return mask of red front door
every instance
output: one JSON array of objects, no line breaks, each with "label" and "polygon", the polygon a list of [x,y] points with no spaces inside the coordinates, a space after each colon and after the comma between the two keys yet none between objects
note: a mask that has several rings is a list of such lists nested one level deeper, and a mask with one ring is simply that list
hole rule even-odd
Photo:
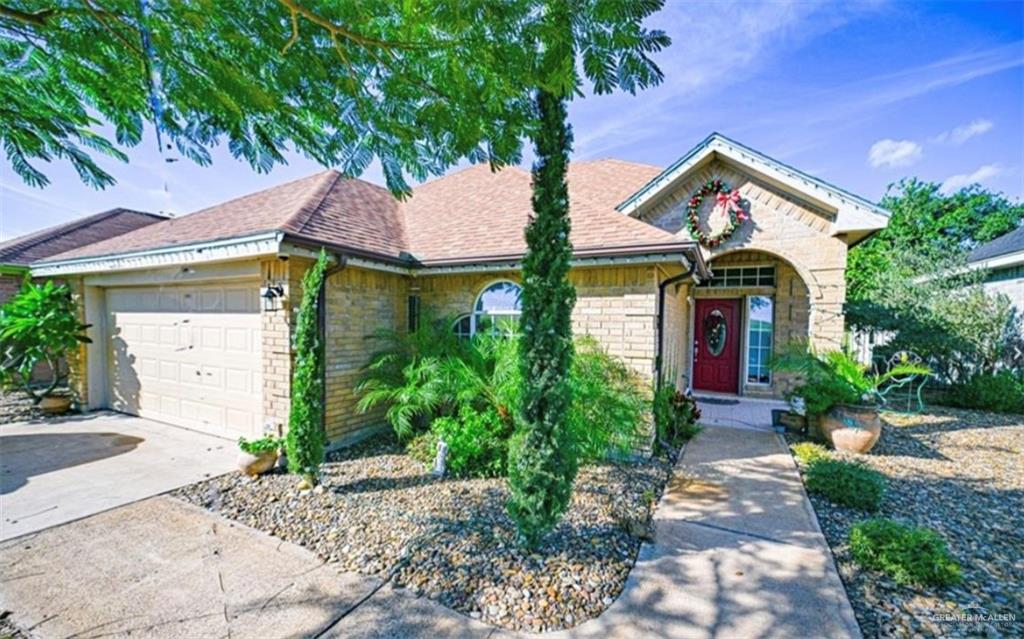
[{"label": "red front door", "polygon": [[739,361],[739,351],[740,299],[697,299],[696,304],[693,373],[693,389],[730,393],[738,393]]}]

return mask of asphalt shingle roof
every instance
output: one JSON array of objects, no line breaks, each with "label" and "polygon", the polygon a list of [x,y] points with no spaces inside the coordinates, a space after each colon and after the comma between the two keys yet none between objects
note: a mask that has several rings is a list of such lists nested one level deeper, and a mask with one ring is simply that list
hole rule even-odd
[{"label": "asphalt shingle roof", "polygon": [[[393,259],[412,257],[423,263],[521,255],[525,249],[523,231],[531,212],[531,175],[516,166],[492,172],[487,165],[477,165],[417,186],[410,197],[401,202],[385,189],[330,170],[254,193],[183,216],[63,253],[52,259],[67,259],[119,254],[253,235],[262,232],[281,231],[293,237]],[[679,243],[678,237],[616,211],[614,207],[661,171],[658,167],[615,160],[572,163],[569,174],[572,226],[571,239],[577,251],[639,247]]]},{"label": "asphalt shingle roof", "polygon": [[969,253],[968,258],[968,262],[977,262],[982,261],[1003,255],[1019,251],[1024,251],[1024,225],[1013,231],[1007,233],[979,246]]},{"label": "asphalt shingle roof", "polygon": [[21,266],[131,232],[167,220],[166,216],[121,208],[116,208],[5,241],[0,244],[0,264]]}]

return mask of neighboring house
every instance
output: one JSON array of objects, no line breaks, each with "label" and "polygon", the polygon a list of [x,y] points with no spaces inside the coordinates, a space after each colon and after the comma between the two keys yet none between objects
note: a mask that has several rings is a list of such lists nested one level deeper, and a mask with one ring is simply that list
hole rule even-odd
[{"label": "neighboring house", "polygon": [[973,269],[983,269],[987,271],[983,285],[987,293],[998,293],[1006,295],[1020,312],[1024,312],[1024,227],[1020,227],[974,249],[968,256],[968,266]]},{"label": "neighboring house", "polygon": [[71,250],[107,239],[165,220],[165,216],[125,209],[117,208],[5,241],[0,244],[0,305],[19,290],[31,263]]},{"label": "neighboring house", "polygon": [[[530,215],[530,174],[516,167],[492,173],[487,166],[476,166],[418,186],[408,200],[398,200],[383,188],[327,171],[47,259],[33,266],[34,273],[73,281],[94,339],[76,358],[75,386],[89,407],[108,407],[229,437],[283,429],[288,417],[292,360],[290,347],[303,274],[321,247],[339,259],[325,286],[326,428],[332,442],[348,441],[382,425],[381,413],[358,414],[353,386],[376,344],[369,336],[379,328],[404,330],[418,322],[421,308],[453,319],[452,330],[464,336],[517,316],[524,227]],[[848,245],[887,225],[887,214],[872,204],[714,133],[668,169],[615,160],[573,163],[569,173],[574,259],[570,276],[578,294],[573,319],[575,333],[592,335],[649,381],[660,376],[680,386],[731,394],[779,396],[785,384],[768,369],[768,357],[791,339],[809,340],[820,347],[838,346],[843,334],[844,270]],[[727,241],[709,251],[687,233],[686,208],[693,192],[711,178],[721,178],[743,195],[742,210],[750,215]],[[726,218],[710,196],[697,213],[699,228],[713,232]]]}]

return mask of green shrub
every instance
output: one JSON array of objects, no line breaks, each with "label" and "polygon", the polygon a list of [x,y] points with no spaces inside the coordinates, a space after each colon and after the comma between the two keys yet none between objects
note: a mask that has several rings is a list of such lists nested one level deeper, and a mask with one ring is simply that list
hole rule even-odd
[{"label": "green shrub", "polygon": [[825,413],[834,406],[842,404],[880,404],[879,389],[890,381],[912,375],[929,375],[931,371],[927,367],[907,361],[898,362],[882,374],[871,374],[869,367],[860,363],[852,354],[843,350],[830,351],[818,354],[798,340],[789,344],[783,353],[772,360],[772,369],[798,374],[801,379],[800,383],[786,394],[788,398],[799,397],[804,400],[809,421]]},{"label": "green shrub", "polygon": [[415,436],[406,445],[406,453],[412,458],[420,462],[429,467],[433,467],[436,456],[437,435],[429,431]]},{"label": "green shrub", "polygon": [[949,551],[940,535],[930,529],[904,525],[888,519],[870,519],[852,526],[849,537],[850,549],[855,560],[863,566],[881,571],[891,576],[898,584],[936,585],[941,586],[958,583],[961,578],[960,567]]},{"label": "green shrub", "polygon": [[324,459],[325,436],[323,426],[323,381],[324,359],[318,321],[319,294],[328,265],[326,253],[322,250],[317,261],[304,275],[302,285],[304,293],[298,312],[294,337],[294,366],[291,383],[291,399],[286,446],[289,472],[302,475],[304,484],[313,485],[318,481],[319,467]]},{"label": "green shrub", "polygon": [[703,428],[696,423],[700,419],[701,413],[694,398],[677,390],[673,384],[665,383],[655,390],[652,406],[656,432],[656,449],[675,448],[699,434]]},{"label": "green shrub", "polygon": [[826,448],[818,444],[810,442],[802,442],[791,445],[790,447],[795,457],[800,460],[803,464],[808,465],[818,460],[830,458],[830,453]]},{"label": "green shrub", "polygon": [[569,380],[573,396],[568,416],[568,425],[578,457],[582,462],[603,460],[610,454],[622,454],[631,451],[641,436],[648,404],[648,394],[637,374],[623,362],[607,353],[593,338],[585,337],[576,341],[576,352]]},{"label": "green shrub", "polygon": [[806,485],[809,492],[819,494],[837,504],[866,511],[877,511],[886,490],[886,482],[883,475],[863,464],[832,458],[822,458],[809,463],[805,477]]},{"label": "green shrub", "polygon": [[[67,369],[62,360],[81,344],[92,342],[84,333],[89,326],[79,322],[75,305],[68,287],[48,281],[43,284],[34,284],[26,279],[20,291],[0,308],[0,382],[4,387],[19,388],[25,392],[37,403],[53,392],[67,376]],[[37,366],[43,363],[47,364],[51,377],[49,383],[39,392],[32,387],[32,375]]]},{"label": "green shrub", "polygon": [[[357,388],[362,395],[358,408],[365,411],[377,406],[386,406],[385,415],[401,439],[406,440],[425,430],[438,418],[457,418],[463,411],[496,413],[503,422],[502,432],[511,434],[522,391],[522,381],[518,355],[519,341],[514,337],[480,334],[456,347],[450,344],[437,345],[445,340],[433,323],[409,336],[379,335],[387,341],[386,347],[372,357]],[[591,338],[578,339],[569,381],[573,394],[565,425],[566,432],[578,457],[583,461],[595,461],[629,450],[640,437],[645,424],[647,392],[635,373],[620,360],[608,354]],[[445,326],[450,334],[449,321]]]},{"label": "green shrub", "polygon": [[243,437],[239,438],[238,443],[239,449],[244,452],[253,455],[260,455],[264,453],[278,450],[283,444],[282,440],[276,437],[268,436],[253,440],[248,440]]},{"label": "green shrub", "polygon": [[506,469],[510,429],[494,410],[478,412],[464,406],[457,416],[437,418],[431,425],[431,431],[437,440],[443,440],[448,447],[446,462],[447,473],[455,477],[495,477],[505,475]]},{"label": "green shrub", "polygon": [[1001,371],[997,373],[979,373],[970,378],[967,382],[952,385],[941,399],[942,403],[956,407],[1012,413],[1024,413],[1024,371],[1015,374],[1009,371]]}]

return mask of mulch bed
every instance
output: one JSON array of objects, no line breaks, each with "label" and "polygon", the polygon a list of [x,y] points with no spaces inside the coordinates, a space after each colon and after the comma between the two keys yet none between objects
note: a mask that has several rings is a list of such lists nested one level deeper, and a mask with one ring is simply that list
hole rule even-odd
[{"label": "mulch bed", "polygon": [[[930,409],[927,415],[886,414],[881,440],[868,455],[850,455],[885,474],[889,486],[880,511],[872,516],[842,507],[815,495],[810,497],[834,556],[865,637],[958,636],[1024,636],[1024,416],[953,410]],[[851,558],[847,544],[850,526],[871,516],[884,517],[937,530],[960,563],[964,578],[958,585],[946,588],[901,586],[878,572],[861,569]],[[974,615],[970,620],[956,619],[955,615]]]},{"label": "mulch bed", "polygon": [[571,627],[602,613],[620,593],[649,525],[650,509],[660,496],[672,466],[663,460],[589,466],[580,469],[571,506],[560,524],[534,552],[525,552],[515,544],[515,529],[505,510],[507,492],[504,479],[436,479],[418,462],[407,456],[389,434],[330,455],[323,467],[322,486],[313,491],[296,491],[296,477],[274,472],[255,481],[233,473],[177,490],[179,497],[309,549],[347,570],[394,579],[393,583],[475,618],[507,629],[540,631]]}]

